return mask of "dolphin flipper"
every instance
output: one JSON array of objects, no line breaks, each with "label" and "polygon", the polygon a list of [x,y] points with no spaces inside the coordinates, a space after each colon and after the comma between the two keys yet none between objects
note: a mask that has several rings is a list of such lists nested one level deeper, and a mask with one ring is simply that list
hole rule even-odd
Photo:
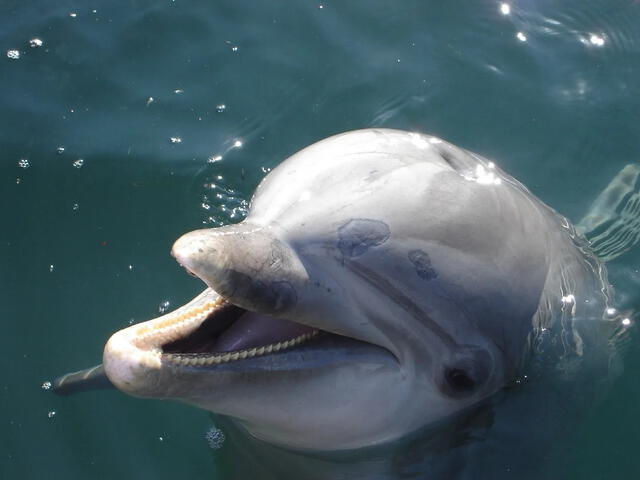
[{"label": "dolphin flipper", "polygon": [[593,252],[604,261],[609,261],[623,254],[640,241],[640,164],[629,164],[623,168],[594,201],[588,212],[576,226],[578,232],[589,240]]},{"label": "dolphin flipper", "polygon": [[114,388],[112,384],[107,377],[102,364],[79,371],[66,374],[55,379],[53,383],[53,392],[60,395],[68,395],[80,392],[86,391],[110,389]]}]

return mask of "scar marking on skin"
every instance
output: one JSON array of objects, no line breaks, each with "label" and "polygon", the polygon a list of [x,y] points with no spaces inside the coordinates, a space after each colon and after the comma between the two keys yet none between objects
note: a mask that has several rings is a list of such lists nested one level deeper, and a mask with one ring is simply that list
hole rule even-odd
[{"label": "scar marking on skin", "polygon": [[414,266],[417,274],[419,277],[425,280],[431,280],[437,277],[437,273],[432,266],[430,257],[427,253],[421,250],[413,250],[409,252],[408,257],[411,262]]},{"label": "scar marking on skin", "polygon": [[387,224],[379,220],[365,219],[351,219],[338,229],[338,234],[339,240],[337,245],[344,258],[353,258],[364,254],[372,247],[379,246],[388,240],[390,236],[390,230]]}]

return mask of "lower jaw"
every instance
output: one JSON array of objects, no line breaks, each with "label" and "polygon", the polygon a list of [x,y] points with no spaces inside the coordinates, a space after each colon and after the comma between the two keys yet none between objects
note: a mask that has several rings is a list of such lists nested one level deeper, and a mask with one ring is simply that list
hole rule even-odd
[{"label": "lower jaw", "polygon": [[[161,358],[162,364],[174,368],[196,370],[213,370],[217,372],[282,371],[290,371],[315,370],[323,368],[334,368],[341,365],[359,363],[398,368],[398,363],[394,356],[387,350],[369,343],[342,336],[321,332],[305,342],[290,348],[262,355],[217,363],[207,363],[199,358],[207,359],[206,355],[196,354],[163,354]],[[176,356],[180,357],[182,361],[176,362]]]},{"label": "lower jaw", "polygon": [[179,352],[177,353],[166,353],[162,354],[163,361],[177,365],[190,366],[212,366],[273,354],[293,348],[306,342],[321,334],[319,330],[315,330],[290,339],[265,345],[244,349],[226,352],[198,353]]}]

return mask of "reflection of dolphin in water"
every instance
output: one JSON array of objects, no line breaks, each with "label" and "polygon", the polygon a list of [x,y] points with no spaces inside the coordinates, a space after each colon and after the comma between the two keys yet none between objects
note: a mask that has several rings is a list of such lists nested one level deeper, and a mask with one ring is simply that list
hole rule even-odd
[{"label": "reflection of dolphin in water", "polygon": [[[384,129],[349,132],[318,142],[288,159],[266,177],[256,191],[248,217],[240,224],[188,233],[176,242],[172,253],[187,270],[201,278],[209,287],[191,302],[171,313],[113,334],[104,350],[104,371],[115,387],[137,396],[177,399],[230,417],[253,436],[278,445],[311,450],[345,450],[390,442],[479,403],[515,380],[526,369],[533,374],[548,365],[565,374],[594,367],[604,380],[615,355],[612,338],[630,322],[611,307],[612,294],[602,262],[571,223],[537,199],[520,183],[483,158],[430,136]],[[638,166],[627,166],[598,199],[580,227],[604,258],[613,258],[637,242],[636,221]],[[104,378],[101,369],[60,378],[58,390],[75,389],[81,376],[98,381]]]}]

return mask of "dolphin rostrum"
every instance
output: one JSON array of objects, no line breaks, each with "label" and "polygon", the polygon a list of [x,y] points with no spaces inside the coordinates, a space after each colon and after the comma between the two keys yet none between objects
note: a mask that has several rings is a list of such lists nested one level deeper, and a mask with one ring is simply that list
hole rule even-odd
[{"label": "dolphin rostrum", "polygon": [[[432,136],[388,129],[368,129],[336,135],[301,150],[268,174],[255,192],[247,218],[238,224],[187,233],[175,242],[171,253],[183,267],[207,283],[207,288],[189,303],[168,314],[114,333],[106,345],[102,362],[108,378],[118,389],[135,396],[179,400],[232,418],[251,434],[270,443],[301,449],[326,450],[354,449],[393,441],[488,398],[518,376],[545,335],[560,335],[562,350],[556,357],[586,362],[603,341],[603,330],[621,328],[623,318],[611,308],[612,294],[603,264],[573,225],[488,160]],[[609,214],[626,194],[614,189],[596,205]],[[607,259],[629,247],[636,238],[608,242]],[[585,229],[595,229],[604,222],[602,214],[585,218]],[[624,179],[638,179],[639,167],[630,166]],[[61,389],[72,382],[65,376],[57,385]]]}]

